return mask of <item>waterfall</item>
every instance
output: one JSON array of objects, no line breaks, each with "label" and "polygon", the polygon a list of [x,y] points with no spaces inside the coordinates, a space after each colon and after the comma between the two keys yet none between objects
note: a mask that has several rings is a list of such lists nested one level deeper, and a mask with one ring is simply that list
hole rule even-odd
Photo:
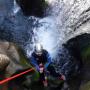
[{"label": "waterfall", "polygon": [[[81,34],[86,33],[90,33],[90,1],[88,0],[50,0],[46,0],[46,1],[49,5],[49,6],[46,11],[45,17],[41,18],[33,16],[27,16],[29,17],[24,16],[21,9],[15,0],[0,0],[0,39],[4,38],[3,39],[17,43],[23,47],[28,57],[30,57],[31,53],[33,52],[34,44],[38,42],[40,42],[43,46],[50,54],[53,59],[52,58],[52,62],[56,61],[55,62],[56,67],[55,65],[56,70],[62,72],[68,71],[73,68],[72,67],[74,63],[72,59],[73,57],[69,55],[69,54],[68,50],[62,45],[65,43],[70,39]],[[61,65],[65,62],[64,66]],[[63,69],[60,69],[61,68]]]},{"label": "waterfall", "polygon": [[13,10],[13,14],[17,14],[19,12],[20,8],[16,2],[16,0],[14,0],[14,4],[13,2],[14,5]]},{"label": "waterfall", "polygon": [[[51,55],[53,57],[58,56],[56,55],[60,52],[58,51],[62,51],[63,48],[62,45],[64,43],[68,40],[78,35],[85,33],[90,33],[90,27],[89,23],[90,15],[90,4],[89,0],[69,0],[71,1],[65,0],[46,0],[49,4],[51,8],[50,8],[48,12],[48,9],[46,13],[49,13],[48,16],[45,17],[41,19],[34,17],[32,17],[37,19],[37,26],[33,27],[33,34],[34,32],[32,40],[33,44],[37,43],[35,42],[39,42],[43,45],[44,49],[46,49]],[[29,55],[29,48],[27,50]],[[29,18],[30,20],[30,17]]]},{"label": "waterfall", "polygon": [[[67,52],[67,50],[63,50],[66,48],[63,48],[62,44],[67,43],[65,42],[72,38],[78,35],[85,33],[90,33],[90,13],[90,1],[88,0],[52,0],[47,0],[45,1],[49,4],[49,8],[46,10],[47,16],[46,16],[42,18],[38,18],[33,16],[27,17],[25,17],[20,9],[20,8],[15,1],[16,0],[13,0],[13,4],[12,2],[11,4],[12,0],[7,0],[7,3],[5,0],[1,0],[4,4],[6,12],[1,12],[0,16],[5,16],[5,19],[2,19],[0,22],[1,23],[0,26],[7,30],[4,32],[12,33],[10,35],[14,36],[10,38],[12,38],[12,41],[16,42],[23,46],[27,54],[27,56],[30,56],[33,50],[33,47],[36,42],[40,42],[46,50],[50,53],[52,58],[56,58],[58,54],[63,53],[67,55],[67,56],[64,56],[66,60],[66,58],[68,55],[64,52]],[[11,16],[8,16],[7,12],[10,13]],[[7,37],[7,33],[3,35],[3,38],[6,34]],[[1,5],[0,4],[0,9],[1,9]]]}]

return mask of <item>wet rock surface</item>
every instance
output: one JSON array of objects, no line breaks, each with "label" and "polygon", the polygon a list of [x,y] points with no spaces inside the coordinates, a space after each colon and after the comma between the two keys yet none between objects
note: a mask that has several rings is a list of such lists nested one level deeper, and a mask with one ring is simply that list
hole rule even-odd
[{"label": "wet rock surface", "polygon": [[67,43],[68,46],[67,47],[69,48],[70,52],[76,59],[77,60],[79,61],[80,65],[80,71],[81,69],[80,78],[79,76],[77,80],[76,78],[76,82],[78,82],[79,79],[80,83],[78,87],[79,87],[79,90],[89,90],[90,88],[89,84],[90,78],[90,34],[86,34],[88,33],[84,34],[83,34],[71,39],[71,41],[70,39]]},{"label": "wet rock surface", "polygon": [[44,15],[45,11],[45,0],[16,0],[16,1],[21,8],[24,14],[24,15],[28,16],[32,16],[33,15],[38,17],[42,17]]},{"label": "wet rock surface", "polygon": [[[6,68],[2,66],[2,67],[1,67],[1,65],[0,66],[1,68],[3,67],[4,69],[6,69],[7,71],[9,71],[10,76],[12,74],[15,73],[15,72],[17,69],[22,69],[23,68],[22,65],[20,64],[20,57],[15,45],[14,44],[6,41],[0,41],[0,55],[2,56],[0,58],[1,58],[1,61],[0,62],[3,63],[3,66],[5,63],[8,64]],[[3,60],[3,62],[1,62]],[[7,62],[7,63],[6,62]],[[9,63],[8,63],[9,62]]]},{"label": "wet rock surface", "polygon": [[[80,35],[79,37],[75,37],[76,36],[82,33],[90,32],[90,5],[89,0],[71,0],[71,2],[68,2],[68,0],[55,0],[56,1],[54,5],[53,4],[53,8],[52,12],[50,11],[51,18],[45,19],[47,20],[41,20],[41,22],[40,24],[38,19],[37,21],[35,17],[31,18],[26,18],[19,10],[19,12],[14,15],[16,16],[11,15],[12,8],[13,4],[13,0],[9,0],[5,1],[6,0],[0,0],[0,37],[1,41],[2,39],[10,41],[16,42],[23,45],[23,46],[27,44],[29,45],[28,46],[32,43],[31,41],[33,30],[34,29],[38,30],[40,25],[43,26],[42,28],[46,30],[52,29],[50,30],[56,29],[55,30],[59,29],[59,36],[61,36],[57,39],[60,40],[60,44],[73,37],[74,37],[76,38],[70,40],[67,44],[66,46],[69,50],[71,55],[74,56],[76,63],[77,61],[80,66],[80,68],[81,70],[83,66],[83,71],[82,69],[83,74],[80,74],[72,80],[71,79],[70,85],[71,83],[71,90],[78,90],[78,89],[81,83],[81,90],[82,90],[83,86],[86,88],[83,88],[87,90],[86,86],[87,88],[88,86],[90,90],[89,84],[90,78],[90,72],[89,68],[90,62],[90,52],[89,45],[90,39],[87,34],[85,35]],[[43,7],[37,5],[41,5],[39,2],[33,10],[27,8],[33,8],[33,6],[31,7],[29,5],[29,1],[27,0],[23,0],[23,3],[19,4],[21,3],[17,2],[20,6],[23,12],[26,16],[32,15],[37,16],[41,16],[43,12],[41,8]],[[21,68],[21,65],[19,66],[18,58],[17,61],[14,57],[10,56],[11,57],[14,59],[15,59],[10,66],[14,68],[12,69],[11,67],[11,74],[15,72],[18,68]],[[48,26],[52,26],[52,24],[53,23],[55,23],[56,24],[52,27],[54,28],[49,28]],[[60,59],[65,60],[67,60],[67,57],[69,55],[64,55],[66,56],[64,59],[60,58]],[[52,21],[53,22],[49,24],[48,25],[49,19],[52,19]],[[48,24],[46,28],[45,25],[45,23]],[[11,52],[13,56],[12,50],[10,50],[10,54]],[[39,9],[42,12],[37,12]],[[69,67],[68,71],[70,68],[70,71],[72,67]],[[31,2],[33,3],[32,5],[35,5],[35,3]],[[62,53],[66,54],[66,53],[62,51]],[[38,7],[38,9],[37,11],[36,7]],[[72,66],[70,62],[69,66],[71,65]],[[8,70],[10,69],[8,66]],[[63,71],[67,71],[67,69]],[[31,48],[30,46],[28,49]],[[20,90],[20,86],[19,89],[17,90]],[[50,0],[53,1],[55,1],[54,0]],[[62,57],[64,56],[62,55],[61,55]],[[15,64],[16,62],[17,64],[17,65]],[[21,6],[24,5],[26,6]],[[81,64],[83,63],[84,65]],[[82,76],[84,77],[79,77]],[[34,0],[36,1],[38,0]],[[28,5],[27,3],[28,1]],[[21,1],[22,3],[22,0]],[[25,3],[27,4],[24,4]],[[34,11],[36,12],[33,12]],[[12,16],[9,16],[10,15]],[[56,27],[58,28],[55,28]],[[27,42],[28,40],[28,43]],[[19,67],[16,67],[17,66]]]},{"label": "wet rock surface", "polygon": [[[22,49],[15,44],[7,41],[0,41],[0,80],[4,80],[4,79],[15,75],[25,71],[29,69],[30,68],[30,64],[27,64],[27,59]],[[0,88],[0,90],[7,90],[11,88],[12,89],[16,88],[18,90],[25,90],[23,89],[22,88],[22,87],[27,84],[28,84],[32,83],[30,81],[30,77],[28,80],[27,77],[28,76],[32,73],[27,73],[29,74],[23,75],[22,76],[11,81],[7,82],[6,83],[2,85],[1,83]],[[26,83],[23,85],[24,81]]]}]

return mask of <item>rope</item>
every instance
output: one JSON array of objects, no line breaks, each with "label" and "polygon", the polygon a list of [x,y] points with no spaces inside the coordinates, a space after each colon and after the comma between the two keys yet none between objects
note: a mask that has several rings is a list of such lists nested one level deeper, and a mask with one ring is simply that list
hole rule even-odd
[{"label": "rope", "polygon": [[34,69],[32,68],[30,69],[29,69],[25,71],[20,73],[13,76],[0,81],[0,85],[12,80],[16,78],[25,74],[29,72],[34,71]]}]

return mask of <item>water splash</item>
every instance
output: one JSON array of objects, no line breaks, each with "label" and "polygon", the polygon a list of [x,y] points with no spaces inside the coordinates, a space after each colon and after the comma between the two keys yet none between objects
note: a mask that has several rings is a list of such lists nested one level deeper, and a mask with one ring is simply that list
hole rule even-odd
[{"label": "water splash", "polygon": [[14,3],[13,12],[14,15],[18,13],[20,9],[19,5],[15,2],[17,1],[15,0],[14,1],[13,5]]},{"label": "water splash", "polygon": [[[39,42],[43,45],[44,49],[45,49],[53,56],[55,56],[57,52],[59,46],[58,46],[60,41],[62,40],[59,40],[63,38],[60,38],[59,34],[60,35],[57,29],[57,27],[56,27],[54,22],[52,21],[54,20],[49,18],[51,17],[49,17],[39,20],[39,24],[40,24],[42,25],[37,28],[34,28],[34,44],[35,42]],[[62,43],[61,41],[60,46]]]},{"label": "water splash", "polygon": [[[42,18],[37,18],[33,16],[27,17],[24,16],[16,3],[15,0],[14,0],[13,5],[14,3],[14,7],[10,9],[10,7],[8,7],[9,9],[7,10],[7,5],[9,6],[11,5],[9,5],[12,0],[8,1],[8,0],[5,2],[5,0],[1,0],[5,3],[7,2],[9,4],[5,4],[5,11],[3,12],[0,11],[2,14],[0,14],[1,16],[5,16],[5,19],[1,20],[0,24],[2,28],[2,30],[4,30],[7,32],[4,34],[4,38],[5,36],[12,38],[12,41],[19,43],[19,45],[22,45],[26,52],[28,57],[30,57],[31,53],[32,53],[34,44],[37,42],[38,42],[42,43],[43,47],[51,54],[52,58],[56,58],[55,62],[56,66],[54,67],[59,67],[57,71],[61,70],[63,71],[61,68],[62,68],[66,67],[70,66],[69,70],[70,68],[71,70],[71,62],[67,65],[66,63],[64,67],[62,67],[61,63],[62,64],[63,62],[67,62],[71,60],[71,56],[68,54],[68,50],[65,49],[62,45],[63,43],[67,43],[65,42],[73,37],[74,37],[83,33],[90,33],[90,1],[88,0],[69,0],[71,1],[65,0],[47,0],[50,6],[49,9],[46,10],[48,14],[46,15],[49,15],[45,17],[41,19]],[[7,13],[9,13],[9,11],[11,16],[8,16]],[[7,33],[12,33],[8,36],[7,35]],[[66,69],[65,71],[67,71],[67,68]],[[14,18],[13,16],[14,14]]]},{"label": "water splash", "polygon": [[[20,9],[15,1],[15,0],[13,2],[14,7],[13,7],[11,11],[16,16],[14,17],[9,17],[8,20],[4,22],[3,27],[7,28],[13,35],[14,40],[17,42],[21,42],[21,44],[24,43],[25,47],[25,49],[28,55],[30,55],[30,54],[33,49],[30,48],[33,48],[33,44],[37,41],[41,42],[43,44],[44,48],[48,50],[52,56],[53,57],[57,55],[60,48],[61,50],[62,48],[62,44],[73,37],[74,37],[83,33],[90,33],[90,27],[89,23],[90,17],[90,4],[89,0],[70,0],[70,2],[67,1],[69,0],[45,0],[49,3],[50,7],[47,11],[46,13],[49,13],[48,16],[45,17],[41,19],[39,18],[33,17],[35,16],[31,16],[28,18],[24,17],[23,14],[19,13],[21,12]],[[7,8],[10,8],[13,5],[8,5],[12,3],[8,3],[12,1],[13,0],[10,0],[7,2],[8,4],[5,4],[5,7],[7,7],[7,5],[11,6]],[[7,12],[9,12],[8,9]],[[3,17],[3,14],[2,15]]]},{"label": "water splash", "polygon": [[66,42],[67,40],[71,39],[71,38],[84,33],[88,33],[90,32],[89,28],[90,29],[88,20],[90,19],[90,15],[88,14],[90,14],[89,7],[90,9],[90,4],[89,0],[71,0],[69,3],[68,0],[49,0],[48,2],[51,6],[51,10],[48,12],[50,12],[49,16],[46,17],[42,19],[38,19],[38,27],[34,27],[33,29],[34,35],[33,34],[34,38],[33,36],[34,40],[33,43],[35,43],[37,41],[41,43],[42,43],[42,44],[46,50],[48,50],[52,56],[52,57],[56,56],[60,48],[62,48],[62,44]]}]

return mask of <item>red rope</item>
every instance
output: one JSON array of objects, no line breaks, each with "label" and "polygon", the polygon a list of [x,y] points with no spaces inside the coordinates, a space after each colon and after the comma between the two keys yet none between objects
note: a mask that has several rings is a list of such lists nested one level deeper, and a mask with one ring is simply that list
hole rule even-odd
[{"label": "red rope", "polygon": [[12,80],[20,76],[29,72],[34,71],[34,69],[32,68],[30,69],[25,71],[21,73],[17,74],[13,76],[0,81],[0,85]]}]

